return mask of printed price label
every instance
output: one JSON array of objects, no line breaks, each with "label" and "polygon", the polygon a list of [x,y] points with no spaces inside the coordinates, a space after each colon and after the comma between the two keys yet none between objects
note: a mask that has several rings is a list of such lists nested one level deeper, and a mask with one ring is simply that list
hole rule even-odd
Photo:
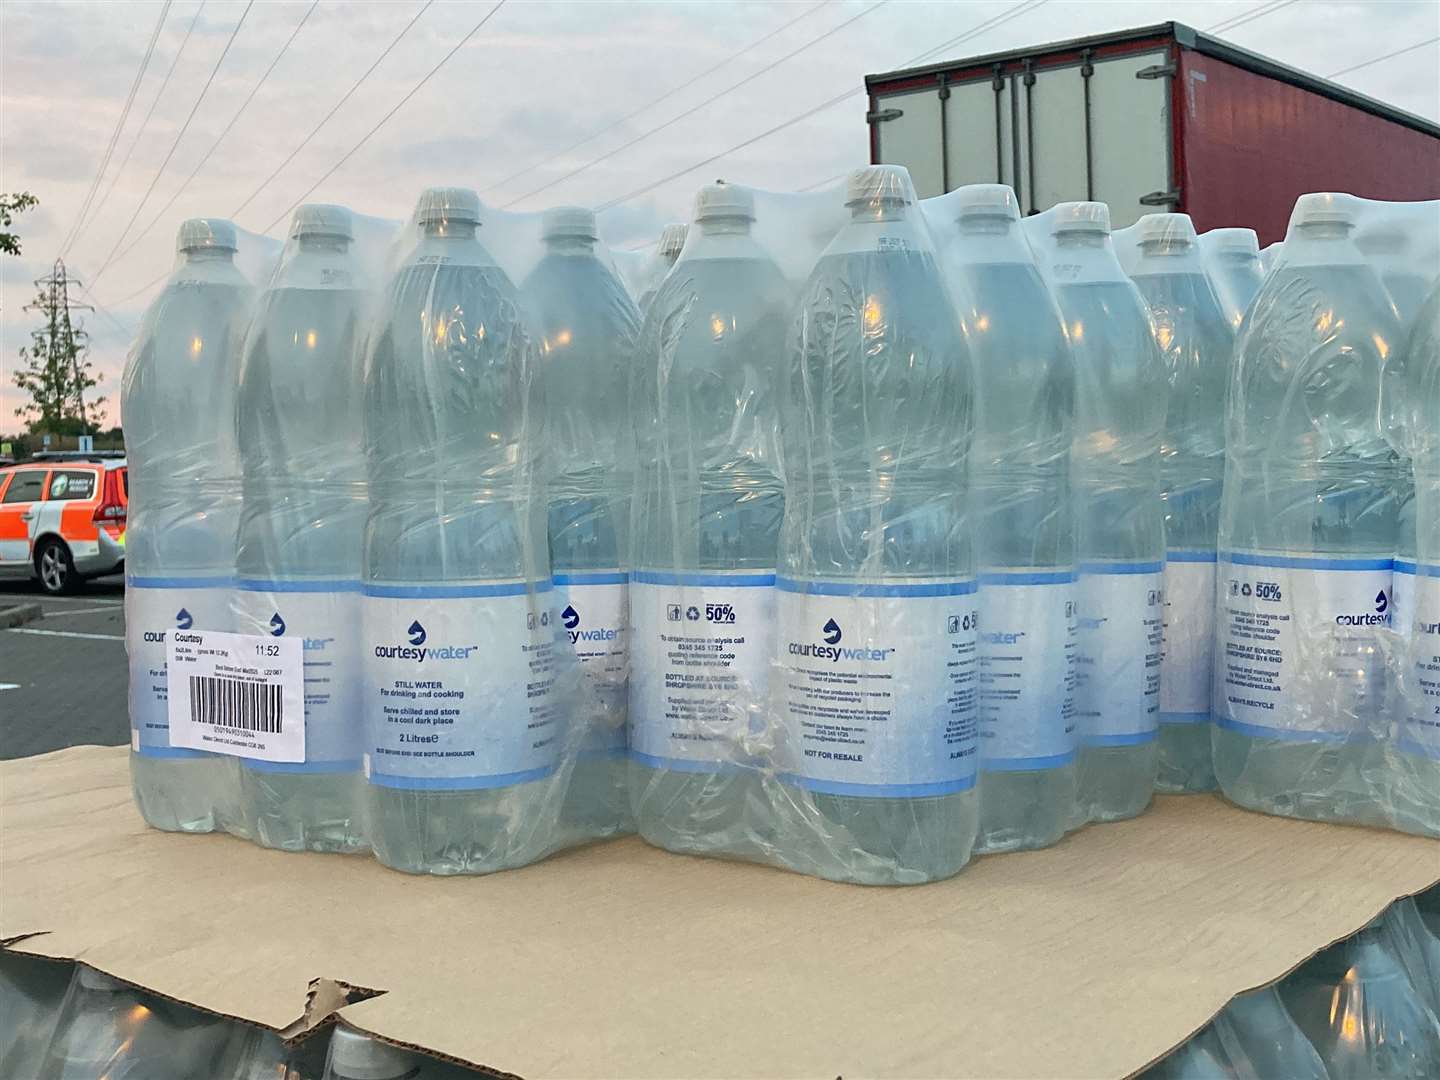
[{"label": "printed price label", "polygon": [[165,641],[168,673],[168,715],[171,745],[272,762],[303,762],[305,758],[304,667],[303,646],[301,640],[220,632],[173,630]]}]

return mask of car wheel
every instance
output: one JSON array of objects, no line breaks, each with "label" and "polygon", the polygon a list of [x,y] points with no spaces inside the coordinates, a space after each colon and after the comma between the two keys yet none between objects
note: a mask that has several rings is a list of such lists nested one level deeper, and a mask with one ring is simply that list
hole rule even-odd
[{"label": "car wheel", "polygon": [[36,558],[36,570],[42,589],[53,596],[73,591],[79,583],[79,576],[76,572],[70,550],[64,542],[51,537],[43,543]]}]

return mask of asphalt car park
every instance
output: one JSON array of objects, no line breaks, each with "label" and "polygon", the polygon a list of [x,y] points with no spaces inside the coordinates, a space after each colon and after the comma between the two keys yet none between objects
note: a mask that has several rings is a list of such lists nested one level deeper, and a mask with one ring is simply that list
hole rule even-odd
[{"label": "asphalt car park", "polygon": [[0,612],[21,605],[39,604],[40,617],[0,630],[0,759],[17,758],[81,744],[121,745],[128,741],[126,653],[124,643],[124,578],[118,575],[90,580],[69,596],[48,597],[34,580],[0,580]]}]

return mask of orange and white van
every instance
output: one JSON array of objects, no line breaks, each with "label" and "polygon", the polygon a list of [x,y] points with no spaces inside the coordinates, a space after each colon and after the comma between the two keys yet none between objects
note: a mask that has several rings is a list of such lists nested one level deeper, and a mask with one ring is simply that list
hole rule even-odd
[{"label": "orange and white van", "polygon": [[35,576],[45,591],[55,595],[75,589],[84,579],[123,571],[128,497],[126,464],[124,458],[100,460],[38,460],[0,467],[0,576]]}]

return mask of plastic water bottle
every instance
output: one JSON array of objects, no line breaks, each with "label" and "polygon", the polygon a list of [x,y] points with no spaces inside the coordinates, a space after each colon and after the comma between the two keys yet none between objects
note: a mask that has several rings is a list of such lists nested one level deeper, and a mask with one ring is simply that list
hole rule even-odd
[{"label": "plastic water bottle", "polygon": [[1214,1030],[1230,1061],[1241,1066],[1236,1070],[1240,1076],[1259,1078],[1283,1077],[1289,1080],[1329,1080],[1329,1076],[1315,1048],[1301,1031],[1272,986],[1237,995],[1214,1022]]},{"label": "plastic water bottle", "polygon": [[1383,356],[1399,346],[1394,311],[1381,283],[1350,240],[1357,206],[1349,196],[1313,193],[1297,200],[1282,257],[1255,300],[1237,345],[1228,405],[1227,466],[1221,518],[1213,764],[1228,798],[1251,809],[1304,818],[1385,823],[1385,797],[1375,783],[1385,772],[1376,738],[1388,727],[1383,706],[1389,695],[1383,635],[1391,620],[1390,596],[1397,530],[1396,505],[1397,461],[1378,424]]},{"label": "plastic water bottle", "polygon": [[1207,791],[1215,788],[1210,735],[1216,568],[1216,542],[1224,464],[1224,405],[1234,344],[1233,333],[1205,273],[1190,217],[1179,213],[1142,216],[1134,231],[1139,251],[1129,274],[1150,308],[1156,340],[1171,383],[1161,453],[1161,473],[1166,535],[1164,655],[1161,663],[1160,756],[1157,789],[1172,793]]},{"label": "plastic water bottle", "polygon": [[1077,738],[1074,695],[1077,654],[1075,520],[1069,480],[1076,376],[1063,322],[1022,232],[1014,193],[1004,185],[976,185],[958,189],[958,231],[944,257],[973,361],[978,401],[972,457],[972,500],[980,584],[980,823],[977,852],[991,852],[1043,847],[1061,839],[1075,810]]},{"label": "plastic water bottle", "polygon": [[567,732],[553,693],[557,658],[541,467],[543,402],[535,394],[537,350],[517,289],[478,240],[479,199],[467,189],[437,188],[424,191],[417,206],[415,246],[390,282],[366,362],[364,424],[370,498],[363,584],[365,763],[371,845],[381,862],[405,871],[438,873],[487,872],[532,861],[553,847],[559,796],[554,779]]},{"label": "plastic water bottle", "polygon": [[1076,410],[1073,473],[1079,526],[1080,620],[1077,707],[1081,737],[1077,822],[1112,821],[1140,814],[1150,802],[1157,770],[1165,543],[1163,509],[1159,493],[1159,457],[1168,390],[1166,374],[1143,299],[1121,269],[1110,243],[1108,208],[1100,202],[1061,203],[1050,212],[1053,237],[1051,279],[1075,354]]},{"label": "plastic water bottle", "polygon": [[1416,1078],[1440,1076],[1440,1020],[1427,1008],[1396,957],[1390,952],[1376,923],[1321,953],[1278,986],[1280,995],[1297,1024],[1314,1045],[1332,1080],[1372,1080],[1377,1077]]},{"label": "plastic water bottle", "polygon": [[344,1027],[337,1027],[331,1037],[323,1080],[438,1080],[476,1075],[470,1071],[392,1045]]},{"label": "plastic water bottle", "polygon": [[231,1035],[230,1022],[180,1006],[149,994],[80,964],[56,1025],[39,1074],[42,1080],[93,1080],[101,1076],[144,1078],[148,1080],[184,1080],[221,1075]]},{"label": "plastic water bottle", "polygon": [[0,1076],[23,1078],[37,1077],[71,978],[70,965],[6,950],[0,953]]},{"label": "plastic water bottle", "polygon": [[1440,227],[1440,216],[1432,215],[1427,219],[1422,211],[1409,220],[1397,215],[1393,221],[1383,219],[1356,234],[1356,246],[1378,275],[1389,297],[1393,303],[1403,331],[1408,333],[1435,281],[1435,268],[1424,265],[1423,259],[1417,256],[1410,230],[1428,226],[1432,229]]},{"label": "plastic water bottle", "polygon": [[777,401],[790,293],[778,267],[750,233],[755,215],[752,195],[743,189],[715,183],[697,194],[694,236],[645,313],[637,364],[636,418],[638,475],[631,588],[630,787],[638,831],[652,844],[683,852],[722,852],[763,859],[773,850],[764,825],[765,790],[751,735],[752,718],[762,710],[773,656],[775,568],[784,497],[778,462]]},{"label": "plastic water bottle", "polygon": [[524,283],[523,291],[537,316],[545,374],[550,461],[549,545],[561,624],[595,693],[567,798],[565,817],[593,836],[614,833],[631,818],[626,784],[628,645],[628,530],[633,484],[629,386],[638,329],[638,313],[620,281],[596,255],[597,233],[593,211],[564,206],[545,213],[542,226],[546,253]]},{"label": "plastic water bottle", "polygon": [[850,174],[845,197],[852,216],[823,252],[804,289],[792,330],[781,425],[787,491],[778,584],[777,710],[783,733],[780,767],[798,805],[812,805],[820,821],[783,854],[789,864],[821,876],[867,883],[908,883],[949,877],[968,862],[977,830],[978,697],[977,592],[967,489],[975,394],[971,360],[906,170],[877,165]]},{"label": "plastic water bottle", "polygon": [[1267,277],[1273,269],[1283,249],[1283,241],[1279,241],[1266,246],[1260,252],[1259,257],[1260,265],[1263,277]]},{"label": "plastic water bottle", "polygon": [[241,342],[253,292],[234,262],[238,237],[230,221],[191,218],[181,225],[177,239],[178,263],[163,291],[148,310],[123,375],[122,418],[126,433],[130,509],[126,537],[126,644],[130,669],[131,770],[135,801],[150,826],[171,831],[204,832],[227,827],[242,831],[238,801],[238,769],[232,759],[170,744],[167,708],[166,636],[175,630],[231,630],[230,587],[234,573],[240,472],[234,422]]},{"label": "plastic water bottle", "polygon": [[653,282],[640,296],[638,306],[641,312],[648,310],[665,277],[678,259],[687,240],[689,228],[686,223],[673,223],[665,225],[658,240],[656,251],[657,265]]},{"label": "plastic water bottle", "polygon": [[276,763],[247,759],[241,765],[243,808],[252,834],[264,845],[288,850],[355,851],[366,846],[359,814],[361,640],[359,630],[363,529],[366,512],[360,342],[370,306],[361,271],[348,252],[353,238],[350,212],[339,206],[307,205],[297,209],[290,227],[290,246],[274,280],[262,294],[247,337],[241,369],[238,414],[243,480],[234,602],[237,632],[303,638],[305,663],[305,759],[299,763]]},{"label": "plastic water bottle", "polygon": [[1250,303],[1262,284],[1264,275],[1260,262],[1257,236],[1254,230],[1246,228],[1221,228],[1208,231],[1199,237],[1209,279],[1226,320],[1234,331],[1238,331]]}]

